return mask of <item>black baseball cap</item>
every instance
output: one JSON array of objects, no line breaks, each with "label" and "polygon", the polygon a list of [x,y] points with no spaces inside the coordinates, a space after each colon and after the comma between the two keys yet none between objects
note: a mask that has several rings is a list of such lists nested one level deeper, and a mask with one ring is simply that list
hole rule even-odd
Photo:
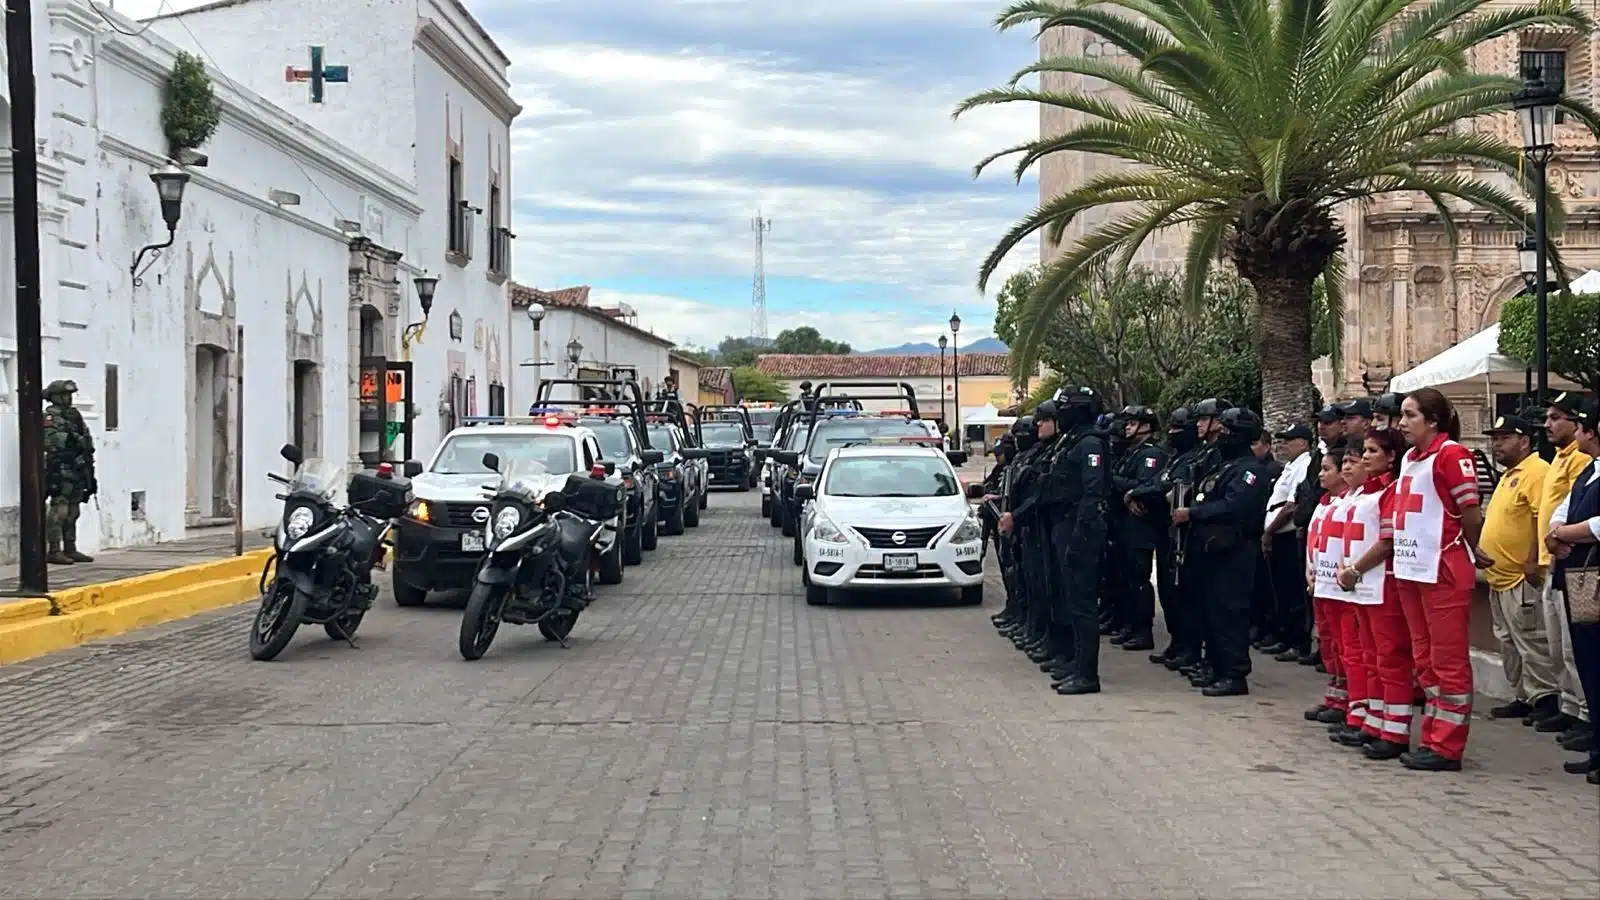
[{"label": "black baseball cap", "polygon": [[1588,429],[1593,430],[1600,426],[1600,397],[1591,396],[1584,401],[1573,416],[1574,420]]},{"label": "black baseball cap", "polygon": [[1293,440],[1297,439],[1309,441],[1313,440],[1313,434],[1310,428],[1302,423],[1294,423],[1273,435],[1280,440]]},{"label": "black baseball cap", "polygon": [[1365,398],[1357,398],[1344,404],[1339,408],[1345,417],[1359,417],[1367,419],[1372,418],[1372,409],[1371,402]]},{"label": "black baseball cap", "polygon": [[1499,416],[1491,427],[1484,432],[1489,435],[1515,434],[1532,437],[1537,433],[1534,425],[1522,417],[1514,415]]},{"label": "black baseball cap", "polygon": [[1549,408],[1557,410],[1570,418],[1576,418],[1580,413],[1587,398],[1584,393],[1575,391],[1565,391],[1555,396],[1550,402]]},{"label": "black baseball cap", "polygon": [[1339,407],[1330,404],[1322,407],[1317,414],[1318,421],[1322,423],[1333,423],[1342,421],[1343,417],[1343,413]]}]

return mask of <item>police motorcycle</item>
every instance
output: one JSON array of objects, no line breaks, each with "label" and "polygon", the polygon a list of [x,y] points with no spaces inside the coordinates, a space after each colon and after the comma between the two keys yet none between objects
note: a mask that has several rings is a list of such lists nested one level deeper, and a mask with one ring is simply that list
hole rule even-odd
[{"label": "police motorcycle", "polygon": [[[395,518],[403,514],[411,499],[410,480],[423,469],[418,461],[405,462],[403,478],[395,478],[392,465],[384,462],[372,473],[362,471],[348,476],[343,466],[330,460],[306,459],[294,444],[284,444],[279,453],[296,468],[291,478],[268,472],[268,477],[288,489],[275,497],[285,502],[271,556],[260,577],[261,600],[252,625],[249,642],[251,657],[262,662],[273,659],[288,646],[300,624],[321,624],[330,638],[350,643],[379,590],[370,577],[373,569],[383,567],[387,548],[383,545]],[[347,504],[340,504],[340,493],[346,494]]]},{"label": "police motorcycle", "polygon": [[485,554],[462,618],[459,635],[459,651],[465,660],[478,660],[488,651],[501,623],[536,625],[545,638],[567,647],[566,639],[590,599],[602,549],[615,539],[606,534],[605,522],[619,512],[622,500],[616,486],[607,482],[604,467],[598,465],[587,475],[553,475],[537,460],[510,460],[503,465],[497,454],[484,453],[483,465],[501,475],[497,486],[484,492],[492,501],[485,529]]}]

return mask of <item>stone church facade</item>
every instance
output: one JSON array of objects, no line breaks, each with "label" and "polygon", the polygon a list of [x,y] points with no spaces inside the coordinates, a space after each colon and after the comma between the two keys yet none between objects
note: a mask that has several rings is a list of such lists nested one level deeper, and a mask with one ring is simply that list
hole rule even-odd
[{"label": "stone church facade", "polygon": [[[1516,247],[1522,233],[1462,204],[1456,208],[1459,242],[1453,249],[1432,203],[1424,196],[1391,195],[1368,205],[1351,205],[1340,212],[1348,233],[1343,367],[1335,373],[1324,366],[1319,378],[1325,395],[1344,397],[1381,392],[1389,379],[1495,323],[1504,301],[1524,290]],[[1579,123],[1558,124],[1558,146],[1547,175],[1568,211],[1565,230],[1554,238],[1571,278],[1600,265],[1600,143]],[[1566,93],[1593,103],[1598,39],[1551,29],[1532,29],[1482,45],[1470,61],[1476,70],[1518,75],[1524,58],[1563,70]],[[1121,164],[1117,159],[1064,152],[1044,159],[1040,173],[1041,198],[1047,199]],[[1041,55],[1118,56],[1117,49],[1077,29],[1053,29],[1041,38]],[[1157,267],[1182,264],[1187,236],[1175,228],[1152,237],[1138,261]],[[1096,79],[1046,72],[1043,89],[1075,89],[1114,97],[1121,92]],[[1514,146],[1521,145],[1515,116],[1510,112],[1468,124],[1476,133],[1493,133]],[[1087,117],[1074,112],[1042,108],[1041,133],[1058,133]],[[1075,224],[1064,237],[1064,246],[1116,213],[1099,211]],[[1460,397],[1467,423],[1486,406],[1484,397]],[[1512,182],[1496,173],[1471,173],[1512,190]],[[1041,259],[1049,260],[1061,249],[1042,239]],[[1453,169],[1468,175],[1467,166]]]}]

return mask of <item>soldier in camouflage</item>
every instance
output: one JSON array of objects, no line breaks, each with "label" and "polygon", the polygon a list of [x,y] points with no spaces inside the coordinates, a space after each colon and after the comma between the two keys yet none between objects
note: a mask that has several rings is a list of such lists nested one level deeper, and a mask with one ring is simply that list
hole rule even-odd
[{"label": "soldier in camouflage", "polygon": [[78,551],[76,544],[76,528],[81,504],[97,494],[92,437],[80,411],[72,405],[72,398],[78,389],[74,381],[58,379],[46,387],[43,396],[49,403],[44,414],[44,434],[46,493],[48,498],[47,521],[48,563],[59,565],[93,561],[91,557]]}]

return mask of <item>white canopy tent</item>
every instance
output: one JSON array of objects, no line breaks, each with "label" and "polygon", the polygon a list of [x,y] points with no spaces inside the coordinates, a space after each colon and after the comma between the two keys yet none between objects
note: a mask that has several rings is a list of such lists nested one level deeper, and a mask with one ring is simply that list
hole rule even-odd
[{"label": "white canopy tent", "polygon": [[[1426,387],[1433,387],[1447,394],[1481,390],[1489,394],[1518,392],[1527,385],[1526,362],[1503,355],[1497,350],[1500,325],[1496,323],[1415,367],[1391,378],[1389,391],[1404,393]],[[1571,283],[1573,293],[1600,293],[1600,271],[1591,270]],[[1579,386],[1551,373],[1550,387],[1560,390],[1574,389]]]},{"label": "white canopy tent", "polygon": [[994,404],[986,404],[980,407],[962,408],[961,413],[961,426],[980,426],[1009,427],[1016,421],[1016,417],[1001,416]]}]

